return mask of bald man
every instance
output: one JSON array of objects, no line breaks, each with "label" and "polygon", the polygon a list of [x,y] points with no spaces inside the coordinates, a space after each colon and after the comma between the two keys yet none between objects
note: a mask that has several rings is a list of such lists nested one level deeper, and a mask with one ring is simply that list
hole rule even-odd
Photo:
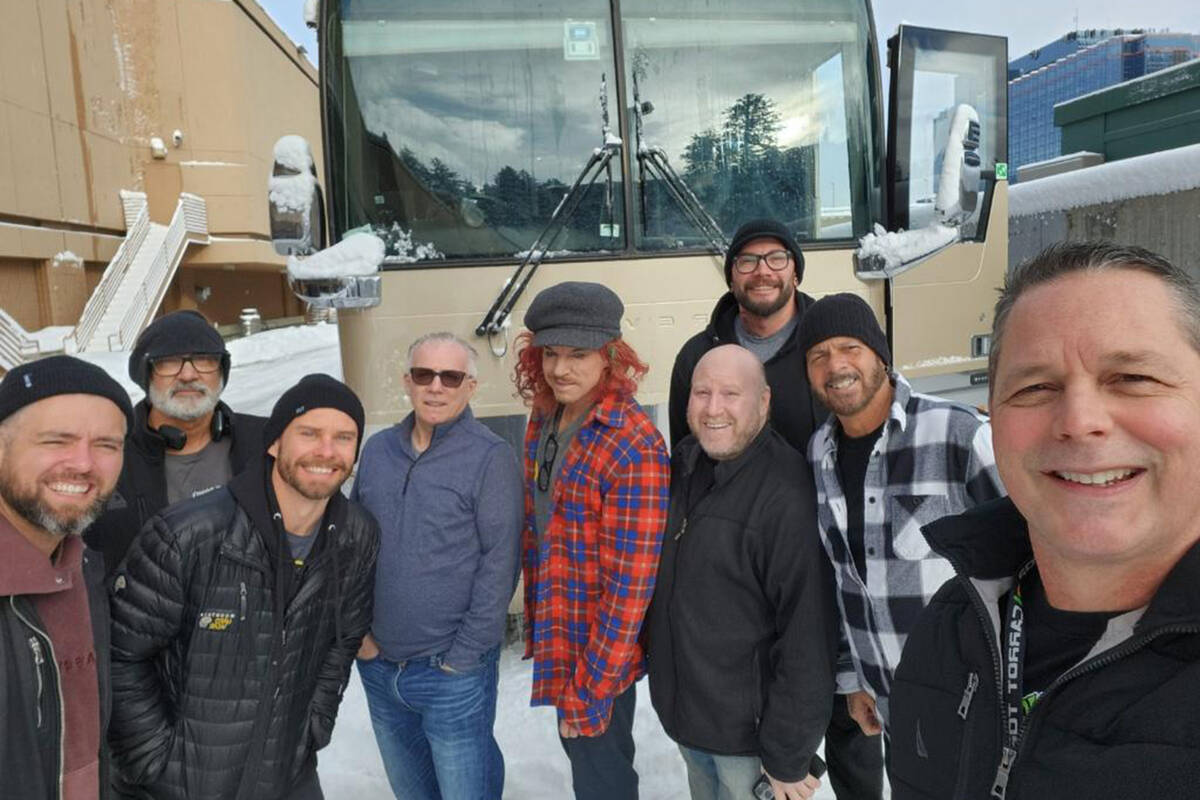
[{"label": "bald man", "polygon": [[673,454],[670,510],[655,592],[646,626],[652,701],[666,732],[678,743],[686,764],[692,800],[744,800],[764,770],[778,800],[808,800],[820,784],[808,767],[828,725],[834,688],[835,618],[832,574],[815,529],[816,509],[812,477],[805,459],[767,424],[771,395],[761,361],[737,344],[712,349],[699,360],[692,375],[686,416],[691,433],[678,444]]}]

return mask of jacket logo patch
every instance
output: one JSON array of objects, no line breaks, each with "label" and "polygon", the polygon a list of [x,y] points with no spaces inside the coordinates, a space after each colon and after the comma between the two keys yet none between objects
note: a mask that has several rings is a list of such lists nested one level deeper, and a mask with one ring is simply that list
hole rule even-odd
[{"label": "jacket logo patch", "polygon": [[198,627],[203,630],[220,631],[224,631],[232,625],[235,619],[235,612],[217,611],[204,611],[199,615],[198,622]]}]

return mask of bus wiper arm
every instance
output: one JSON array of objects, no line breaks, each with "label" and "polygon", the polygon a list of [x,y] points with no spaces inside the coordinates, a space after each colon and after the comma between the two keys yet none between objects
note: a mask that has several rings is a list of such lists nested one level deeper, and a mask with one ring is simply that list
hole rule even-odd
[{"label": "bus wiper arm", "polygon": [[588,161],[568,191],[563,195],[547,223],[526,253],[512,276],[507,280],[490,308],[475,330],[477,336],[491,335],[500,331],[540,265],[546,253],[576,212],[584,196],[601,174],[607,174],[611,180],[611,161],[620,154],[623,144],[622,139],[611,131],[607,105],[607,86],[605,76],[602,74],[600,98],[603,122],[602,130],[603,144],[594,149]]}]

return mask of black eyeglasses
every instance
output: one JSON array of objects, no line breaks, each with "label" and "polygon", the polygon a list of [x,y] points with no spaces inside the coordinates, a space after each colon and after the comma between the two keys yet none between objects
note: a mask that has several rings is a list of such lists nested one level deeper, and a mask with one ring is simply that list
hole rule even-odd
[{"label": "black eyeglasses", "polygon": [[551,474],[557,454],[558,446],[556,431],[551,430],[546,441],[543,451],[543,456],[539,464],[536,481],[539,490],[544,492],[549,489]]},{"label": "black eyeglasses", "polygon": [[787,268],[792,256],[790,252],[781,249],[772,251],[762,255],[746,253],[737,255],[733,261],[734,269],[740,274],[749,274],[755,271],[761,261],[765,261],[768,267],[773,271],[781,271]]},{"label": "black eyeglasses", "polygon": [[419,367],[412,367],[409,371],[409,375],[415,384],[423,386],[430,385],[436,376],[445,388],[458,388],[467,376],[466,372],[455,370],[436,370]]},{"label": "black eyeglasses", "polygon": [[209,354],[190,354],[192,355],[172,356],[155,359],[151,363],[154,374],[159,376],[170,377],[178,375],[186,363],[191,363],[196,372],[205,374],[217,371],[221,364],[221,356]]}]

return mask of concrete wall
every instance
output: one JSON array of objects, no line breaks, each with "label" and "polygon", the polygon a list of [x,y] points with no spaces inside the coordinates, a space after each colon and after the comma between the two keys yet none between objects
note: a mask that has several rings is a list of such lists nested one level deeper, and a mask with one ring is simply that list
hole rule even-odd
[{"label": "concrete wall", "polygon": [[[237,320],[228,310],[245,302],[245,280],[231,278],[243,270],[261,271],[257,284],[271,285],[266,303],[279,305],[282,261],[269,244],[266,187],[275,139],[290,132],[304,135],[319,153],[320,125],[316,70],[252,0],[5,0],[0,3],[0,305],[28,328],[74,323],[98,277],[96,266],[107,264],[125,232],[119,190],[146,191],[153,221],[168,222],[180,192],[191,192],[207,199],[210,231],[221,240],[207,247],[189,249],[184,261],[229,274],[212,285],[213,318],[222,323]],[[69,249],[86,263],[70,271],[51,267],[55,254]],[[156,135],[168,145],[166,159],[151,157],[150,139]],[[172,286],[165,309],[188,293]],[[175,129],[184,135],[179,147],[171,142]],[[231,297],[221,299],[227,280]]]},{"label": "concrete wall", "polygon": [[1067,210],[1009,218],[1009,269],[1054,242],[1103,238],[1144,247],[1162,255],[1200,279],[1200,188],[1165,195],[1149,196]]}]

